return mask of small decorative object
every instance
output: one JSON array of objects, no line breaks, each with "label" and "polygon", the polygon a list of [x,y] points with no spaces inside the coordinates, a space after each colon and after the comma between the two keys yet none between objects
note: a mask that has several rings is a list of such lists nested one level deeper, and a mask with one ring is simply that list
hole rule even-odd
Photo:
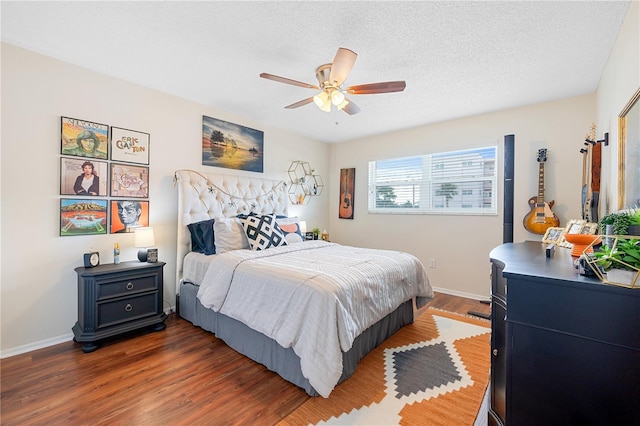
[{"label": "small decorative object", "polygon": [[312,230],[313,235],[313,239],[316,240],[319,238],[320,230],[319,228],[315,227]]},{"label": "small decorative object", "polygon": [[108,153],[108,125],[66,117],[61,117],[61,154],[66,155],[85,157],[101,159],[107,159]]},{"label": "small decorative object", "polygon": [[314,238],[314,233],[312,232],[305,232],[305,240],[313,240]]},{"label": "small decorative object", "polygon": [[87,268],[91,268],[99,265],[100,261],[99,254],[98,252],[91,251],[83,255],[84,259],[84,267]]},{"label": "small decorative object", "polygon": [[119,264],[120,262],[120,247],[119,243],[116,242],[114,245],[114,264]]},{"label": "small decorative object", "polygon": [[124,197],[147,198],[149,195],[149,167],[111,163],[111,190],[110,192],[112,197]]},{"label": "small decorative object", "polygon": [[265,132],[203,115],[202,132],[202,164],[206,166],[222,167],[263,173],[264,136]]},{"label": "small decorative object", "polygon": [[[140,248],[137,256],[140,262],[148,262],[148,248],[155,244],[154,232],[152,227],[140,227],[135,229],[135,233],[134,246]],[[157,252],[156,254],[156,262],[157,260]]]},{"label": "small decorative object", "polygon": [[147,251],[147,262],[150,263],[157,263],[158,261],[158,249],[154,248],[149,248]]},{"label": "small decorative object", "polygon": [[322,192],[324,186],[322,178],[318,175],[315,174],[315,171],[307,161],[296,160],[291,163],[288,172],[291,184],[288,191],[290,201],[294,204],[304,204],[309,202],[310,197],[319,196]]},{"label": "small decorative object", "polygon": [[324,241],[328,241],[329,239],[329,234],[326,229],[320,234],[320,239]]},{"label": "small decorative object", "polygon": [[107,218],[107,200],[95,199],[60,199],[60,236],[87,235],[107,234],[106,222]]},{"label": "small decorative object", "polygon": [[[587,261],[594,272],[603,282],[610,284],[633,288],[640,288],[640,240],[634,237],[618,236],[603,236],[608,239],[610,238],[614,241],[611,246],[607,245],[602,245],[600,249],[590,254],[585,255]],[[598,244],[594,241],[591,246]]]},{"label": "small decorative object", "polygon": [[149,146],[150,134],[111,126],[111,160],[131,163],[144,164],[149,165]]},{"label": "small decorative object", "polygon": [[578,257],[585,253],[593,253],[593,245],[601,242],[601,238],[600,235],[584,234],[565,234],[564,237],[568,243],[572,244],[571,255],[573,257]]}]

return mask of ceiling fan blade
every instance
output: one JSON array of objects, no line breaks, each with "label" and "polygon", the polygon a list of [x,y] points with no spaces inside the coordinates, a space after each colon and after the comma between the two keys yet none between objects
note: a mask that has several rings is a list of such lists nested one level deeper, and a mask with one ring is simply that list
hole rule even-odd
[{"label": "ceiling fan blade", "polygon": [[313,102],[313,97],[311,97],[306,99],[305,99],[292,104],[284,107],[287,109],[292,109],[300,107],[310,103]]},{"label": "ceiling fan blade", "polygon": [[350,115],[358,114],[361,110],[357,105],[350,100],[346,99],[348,102],[346,106],[342,109],[345,112]]},{"label": "ceiling fan blade", "polygon": [[260,77],[271,80],[283,83],[297,86],[302,87],[314,89],[318,90],[319,88],[318,86],[282,77],[271,74],[265,73],[260,73]]},{"label": "ceiling fan blade", "polygon": [[399,92],[404,90],[406,86],[405,81],[392,81],[390,82],[384,82],[367,84],[351,86],[345,89],[345,92],[351,94],[374,94],[395,92]]},{"label": "ceiling fan blade", "polygon": [[336,86],[340,86],[345,80],[353,67],[357,57],[357,53],[345,48],[339,48],[332,63],[330,75],[330,82],[335,82]]}]

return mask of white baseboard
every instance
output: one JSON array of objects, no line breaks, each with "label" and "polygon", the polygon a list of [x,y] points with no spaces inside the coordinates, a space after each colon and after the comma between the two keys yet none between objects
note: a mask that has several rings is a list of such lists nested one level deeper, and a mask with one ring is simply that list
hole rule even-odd
[{"label": "white baseboard", "polygon": [[490,294],[486,295],[479,295],[463,292],[461,292],[445,288],[433,287],[433,289],[435,292],[467,298],[476,300],[481,301],[490,301]]},{"label": "white baseboard", "polygon": [[[2,359],[18,355],[44,348],[67,342],[72,341],[74,336],[72,332],[64,335],[16,347],[1,351],[0,354],[0,359]],[[176,311],[175,306],[171,306],[163,311],[168,315]]]},{"label": "white baseboard", "polygon": [[3,350],[0,354],[0,358],[4,359],[13,356],[22,354],[58,344],[68,342],[73,340],[74,334],[70,333],[64,335],[24,345],[13,348],[7,350]]}]

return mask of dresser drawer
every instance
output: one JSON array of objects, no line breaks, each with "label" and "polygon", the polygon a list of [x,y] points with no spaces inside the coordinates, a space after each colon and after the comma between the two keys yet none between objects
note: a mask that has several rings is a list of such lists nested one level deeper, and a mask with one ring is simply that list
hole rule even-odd
[{"label": "dresser drawer", "polygon": [[158,290],[158,282],[157,275],[153,275],[151,276],[147,276],[118,280],[120,281],[107,282],[103,282],[98,285],[98,292],[97,297],[98,301],[110,298],[147,291]]},{"label": "dresser drawer", "polygon": [[157,292],[152,292],[136,296],[99,303],[97,307],[97,328],[101,328],[110,326],[149,316],[156,315],[159,311],[158,300],[159,300]]}]

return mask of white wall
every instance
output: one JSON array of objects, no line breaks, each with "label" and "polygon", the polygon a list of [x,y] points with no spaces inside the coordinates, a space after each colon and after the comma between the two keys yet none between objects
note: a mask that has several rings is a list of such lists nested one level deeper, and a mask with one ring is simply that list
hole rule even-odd
[{"label": "white wall", "polygon": [[[456,120],[348,142],[337,145],[332,150],[332,169],[356,167],[356,188],[354,196],[354,220],[338,219],[338,171],[332,174],[332,192],[330,203],[331,239],[346,244],[390,248],[409,252],[419,257],[425,265],[429,265],[429,259],[436,259],[436,269],[428,269],[432,285],[449,293],[485,299],[490,294],[489,251],[503,240],[502,211],[503,140],[505,135],[515,134],[514,225],[514,241],[540,240],[542,236],[530,233],[521,225],[523,219],[530,211],[527,201],[538,193],[538,170],[537,153],[539,148],[548,148],[548,159],[545,165],[545,200],[555,200],[554,210],[563,225],[569,220],[581,217],[580,200],[581,196],[582,156],[579,151],[592,122],[595,118],[595,96],[589,95]],[[367,195],[368,161],[372,160],[478,147],[498,145],[499,203],[498,216],[383,215],[367,213]]]},{"label": "white wall", "polygon": [[[515,218],[514,241],[541,238],[528,232],[519,224],[528,211],[527,200],[537,194],[537,149],[549,148],[549,159],[546,165],[546,198],[556,200],[554,210],[563,222],[580,216],[580,189],[582,161],[578,150],[593,121],[598,125],[598,137],[609,130],[613,143],[603,151],[603,184],[611,201],[617,198],[617,115],[640,84],[639,2],[632,3],[596,94],[436,124],[331,146],[282,131],[202,105],[111,78],[2,43],[2,112],[0,190],[1,211],[0,282],[1,356],[5,356],[70,339],[70,330],[76,319],[76,277],[73,269],[81,264],[81,254],[92,247],[100,251],[104,262],[111,262],[113,242],[121,242],[123,260],[135,259],[132,236],[58,237],[60,115],[65,115],[151,133],[151,224],[155,227],[160,259],[168,263],[165,269],[165,300],[174,304],[176,193],[172,180],[174,169],[185,168],[235,173],[226,169],[204,168],[200,164],[200,133],[203,114],[265,131],[265,177],[285,179],[290,160],[308,160],[323,177],[326,192],[307,206],[291,211],[306,219],[309,227],[328,228],[332,241],[354,245],[400,249],[416,254],[421,260],[436,259],[437,268],[428,270],[433,286],[450,293],[486,298],[489,294],[489,251],[502,242],[502,203],[497,216],[481,217],[460,216],[456,217],[371,215],[367,214],[367,162],[371,159],[435,152],[441,149],[463,149],[497,142],[502,152],[504,134],[516,134]],[[338,219],[339,168],[356,167],[355,220]]]},{"label": "white wall", "polygon": [[[133,235],[112,234],[99,236],[59,237],[59,218],[60,116],[73,117],[150,133],[150,224],[154,227],[160,260],[167,262],[164,272],[164,290],[165,308],[175,304],[175,278],[177,192],[173,184],[173,171],[181,168],[229,174],[257,175],[255,173],[201,166],[201,142],[202,114],[264,131],[265,163],[263,177],[285,180],[291,160],[306,160],[323,178],[329,174],[330,146],[215,109],[80,68],[2,43],[2,69],[1,246],[1,350],[3,356],[71,339],[71,328],[77,319],[77,287],[74,269],[82,264],[82,254],[92,248],[99,250],[103,264],[113,262],[113,244],[118,241],[122,247],[121,260],[136,260],[136,250],[133,246]],[[328,227],[328,195],[322,195],[304,206],[294,206],[289,213],[305,218],[309,226]]]}]

